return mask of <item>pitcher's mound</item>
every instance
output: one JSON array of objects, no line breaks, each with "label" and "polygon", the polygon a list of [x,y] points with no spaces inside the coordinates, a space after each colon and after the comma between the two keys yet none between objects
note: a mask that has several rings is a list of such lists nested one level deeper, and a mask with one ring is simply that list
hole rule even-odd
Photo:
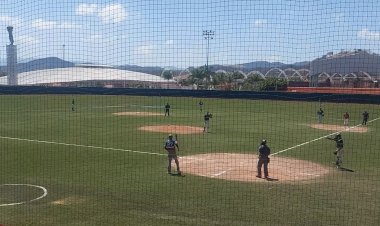
[{"label": "pitcher's mound", "polygon": [[156,126],[148,126],[140,127],[139,130],[154,132],[170,133],[179,134],[188,134],[201,133],[203,132],[203,128],[201,127],[197,127],[178,125],[160,125]]},{"label": "pitcher's mound", "polygon": [[[207,177],[234,181],[251,182],[263,182],[267,180],[256,177],[257,173],[257,165],[258,157],[254,154],[243,154],[221,153],[214,153],[210,154],[203,154],[181,157],[180,160],[181,171],[188,174],[192,174]],[[272,181],[286,182],[289,183],[299,181],[314,181],[319,179],[331,172],[329,168],[312,162],[301,160],[276,156],[271,158],[268,168],[269,168],[269,176]],[[175,169],[175,165],[173,165],[172,169]]]},{"label": "pitcher's mound", "polygon": [[113,113],[113,115],[122,116],[150,116],[163,115],[165,114],[153,112],[116,112],[118,113]]},{"label": "pitcher's mound", "polygon": [[336,125],[326,124],[310,124],[310,127],[317,129],[332,131],[339,131],[352,132],[363,133],[368,131],[368,129],[367,127],[363,127],[353,126],[355,127],[345,126]]}]

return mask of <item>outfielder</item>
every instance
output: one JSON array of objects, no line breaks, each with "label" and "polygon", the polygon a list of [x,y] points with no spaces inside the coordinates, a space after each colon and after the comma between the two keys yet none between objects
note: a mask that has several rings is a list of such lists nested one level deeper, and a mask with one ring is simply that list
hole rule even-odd
[{"label": "outfielder", "polygon": [[340,169],[341,165],[343,161],[343,152],[344,154],[343,145],[343,141],[342,137],[340,133],[337,133],[334,138],[328,137],[327,138],[327,139],[332,140],[336,142],[336,149],[333,153],[335,156],[336,154],[336,161],[335,163],[337,168]]},{"label": "outfielder", "polygon": [[270,156],[270,148],[266,145],[267,141],[266,140],[262,140],[260,145],[258,149],[259,155],[259,159],[257,165],[257,173],[256,177],[261,178],[262,178],[262,174],[261,171],[263,165],[264,167],[264,173],[265,179],[269,179],[268,169],[268,165],[270,161],[269,154]]},{"label": "outfielder", "polygon": [[180,175],[181,175],[180,166],[179,168],[179,163],[177,155],[177,151],[179,151],[178,141],[177,143],[177,141],[173,139],[173,135],[171,134],[169,134],[168,138],[165,143],[164,148],[167,151],[168,155],[168,167],[167,165],[168,174],[171,174],[171,163],[174,158],[177,168],[177,174]]},{"label": "outfielder", "polygon": [[72,101],[71,109],[74,113],[75,109],[75,101],[73,98]]}]

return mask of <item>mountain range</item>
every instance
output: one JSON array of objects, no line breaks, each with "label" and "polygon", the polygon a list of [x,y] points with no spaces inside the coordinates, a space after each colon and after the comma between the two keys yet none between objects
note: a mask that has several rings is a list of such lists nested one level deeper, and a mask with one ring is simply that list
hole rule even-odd
[{"label": "mountain range", "polygon": [[[247,63],[234,65],[209,65],[209,69],[212,71],[224,70],[227,71],[233,71],[240,70],[244,72],[248,72],[253,70],[266,71],[270,68],[275,68],[275,67],[284,69],[290,67],[297,69],[298,68],[308,68],[310,62],[306,61],[292,64],[286,64],[279,62],[256,61]],[[17,69],[19,73],[38,70],[58,68],[74,67],[76,64],[72,62],[66,61],[56,57],[48,57],[29,61],[24,63],[19,63]],[[114,67],[118,69],[146,73],[156,75],[160,75],[165,68],[157,66],[146,67],[142,66],[132,65],[122,65]],[[178,74],[183,70],[173,68],[174,74]],[[6,66],[0,66],[0,71],[5,72],[6,70]]]}]

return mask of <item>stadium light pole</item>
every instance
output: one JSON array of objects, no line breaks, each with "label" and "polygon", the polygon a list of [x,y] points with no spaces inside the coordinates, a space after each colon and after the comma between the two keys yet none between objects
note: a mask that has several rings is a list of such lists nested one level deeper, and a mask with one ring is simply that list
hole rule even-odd
[{"label": "stadium light pole", "polygon": [[215,33],[215,31],[209,30],[203,30],[203,36],[206,41],[207,39],[207,44],[206,61],[206,70],[205,68],[207,78],[206,79],[206,87],[208,87],[207,81],[209,78],[209,68],[208,70],[209,64],[209,47],[210,39],[211,41],[214,37]]},{"label": "stadium light pole", "polygon": [[206,71],[208,74],[208,70],[209,56],[209,45],[210,39],[211,41],[214,37],[215,33],[215,31],[209,30],[203,30],[203,36],[206,41],[207,39],[207,44],[206,61]]},{"label": "stadium light pole", "polygon": [[62,45],[63,49],[63,62],[65,59],[65,44]]}]

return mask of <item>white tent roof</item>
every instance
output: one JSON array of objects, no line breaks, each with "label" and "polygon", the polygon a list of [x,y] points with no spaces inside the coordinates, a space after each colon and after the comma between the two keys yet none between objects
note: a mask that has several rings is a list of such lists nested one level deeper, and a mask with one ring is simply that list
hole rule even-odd
[{"label": "white tent roof", "polygon": [[[168,81],[161,77],[154,75],[143,73],[124,70],[108,68],[102,68],[96,67],[92,68],[86,67],[70,67],[68,68],[60,68],[41,70],[26,72],[18,74],[18,85],[29,85],[38,84],[57,83],[70,82],[83,81],[106,80],[114,80],[137,81],[153,82],[157,83],[176,82],[173,80]],[[0,77],[0,85],[7,85],[7,77]]]}]

